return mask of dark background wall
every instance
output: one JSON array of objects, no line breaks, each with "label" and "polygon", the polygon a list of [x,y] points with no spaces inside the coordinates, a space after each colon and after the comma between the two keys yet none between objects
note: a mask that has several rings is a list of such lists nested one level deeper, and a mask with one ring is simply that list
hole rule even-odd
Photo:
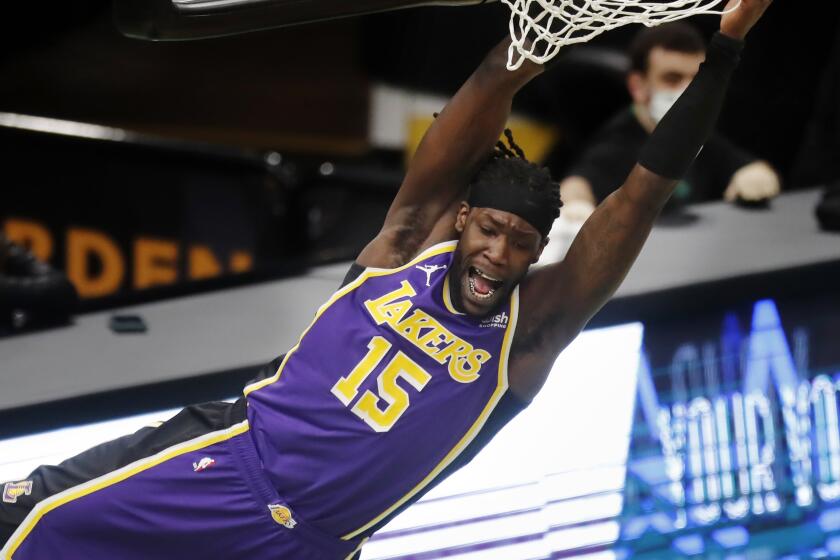
[{"label": "dark background wall", "polygon": [[198,42],[156,43],[123,38],[113,25],[110,2],[84,0],[42,8],[29,3],[18,7],[19,14],[6,20],[17,22],[10,35],[3,38],[3,54],[0,63],[0,110],[102,123],[179,138],[234,145],[325,152],[360,153],[364,148],[367,113],[367,86],[359,55],[358,19]]},{"label": "dark background wall", "polygon": [[[376,80],[450,95],[507,29],[507,8],[499,2],[478,7],[412,9],[197,42],[152,43],[122,38],[111,23],[110,3],[102,0],[83,0],[53,5],[17,4],[6,20],[12,24],[0,41],[0,109],[115,124],[189,139],[328,154],[359,154],[365,151],[368,82]],[[840,21],[840,4],[822,1],[817,13],[796,2],[777,2],[750,36],[742,65],[734,80],[720,126],[726,134],[787,172],[799,146]],[[581,81],[547,73],[524,91],[518,108],[562,125],[582,114],[599,121],[599,109],[614,107],[616,91]],[[621,49],[637,29],[629,26],[601,35],[591,46]],[[717,26],[715,15],[692,19],[708,37]]]}]

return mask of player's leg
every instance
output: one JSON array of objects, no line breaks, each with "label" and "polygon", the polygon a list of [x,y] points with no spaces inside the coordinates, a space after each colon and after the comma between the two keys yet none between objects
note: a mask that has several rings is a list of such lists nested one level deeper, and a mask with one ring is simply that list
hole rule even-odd
[{"label": "player's leg", "polygon": [[348,542],[323,533],[308,524],[289,508],[270,483],[262,468],[241,407],[232,418],[241,420],[226,427],[179,443],[38,502],[23,521],[0,552],[2,560],[69,559],[84,558],[92,560],[119,558],[123,560],[180,559],[188,555],[211,559],[249,558],[255,560],[285,558],[300,560],[344,560],[352,557],[358,549],[359,542]]},{"label": "player's leg", "polygon": [[92,560],[119,558],[125,560],[184,558],[194,556],[206,559],[216,558],[254,557],[255,543],[268,549],[275,548],[276,529],[267,515],[262,516],[237,468],[235,452],[228,441],[238,435],[248,437],[245,422],[227,429],[209,433],[177,445],[39,501],[8,541],[0,557],[18,560],[86,558]]},{"label": "player's leg", "polygon": [[244,412],[237,410],[245,404],[232,405],[228,403],[208,403],[187,407],[174,417],[158,426],[143,428],[134,433],[96,446],[55,466],[40,466],[23,480],[0,484],[3,494],[0,503],[0,546],[4,545],[20,524],[38,503],[52,496],[78,486],[177,444],[198,437],[203,434],[228,427],[238,414],[244,416]]}]

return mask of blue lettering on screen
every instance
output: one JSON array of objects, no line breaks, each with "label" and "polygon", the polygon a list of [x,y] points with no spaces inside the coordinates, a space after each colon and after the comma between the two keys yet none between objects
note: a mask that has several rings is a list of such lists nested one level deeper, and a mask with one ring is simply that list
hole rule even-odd
[{"label": "blue lettering on screen", "polygon": [[[840,428],[837,405],[838,375],[821,374],[808,380],[808,332],[802,328],[793,330],[789,345],[776,304],[771,300],[760,300],[753,307],[749,334],[744,336],[736,313],[724,314],[719,343],[681,344],[673,353],[667,377],[669,391],[657,392],[648,356],[643,356],[639,363],[638,392],[641,416],[647,425],[651,440],[657,442],[664,479],[657,495],[672,504],[674,529],[779,512],[789,503],[801,507],[811,506],[817,498],[825,502],[840,501]],[[638,470],[650,469],[651,460],[645,458]]]}]

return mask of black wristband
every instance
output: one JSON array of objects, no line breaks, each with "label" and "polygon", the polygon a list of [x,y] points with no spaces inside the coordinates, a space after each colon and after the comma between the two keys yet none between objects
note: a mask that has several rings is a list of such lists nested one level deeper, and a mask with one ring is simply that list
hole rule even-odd
[{"label": "black wristband", "polygon": [[734,60],[735,64],[740,60],[740,55],[744,47],[745,43],[743,40],[736,39],[723,34],[720,32],[715,32],[711,40],[708,48],[708,52],[722,52],[725,56]]},{"label": "black wristband", "polygon": [[723,103],[729,80],[739,61],[744,42],[724,35],[718,32],[713,37],[707,50],[706,57],[696,77],[655,129],[640,153],[639,164],[658,175],[672,179],[679,179],[684,175],[713,131]]}]

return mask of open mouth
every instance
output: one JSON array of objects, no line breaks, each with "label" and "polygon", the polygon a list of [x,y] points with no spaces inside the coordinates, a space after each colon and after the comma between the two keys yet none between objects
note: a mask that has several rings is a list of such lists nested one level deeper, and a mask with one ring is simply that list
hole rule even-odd
[{"label": "open mouth", "polygon": [[485,300],[490,299],[497,290],[502,287],[504,281],[491,276],[485,273],[476,267],[470,266],[468,273],[468,283],[470,292],[472,296],[479,300]]}]

